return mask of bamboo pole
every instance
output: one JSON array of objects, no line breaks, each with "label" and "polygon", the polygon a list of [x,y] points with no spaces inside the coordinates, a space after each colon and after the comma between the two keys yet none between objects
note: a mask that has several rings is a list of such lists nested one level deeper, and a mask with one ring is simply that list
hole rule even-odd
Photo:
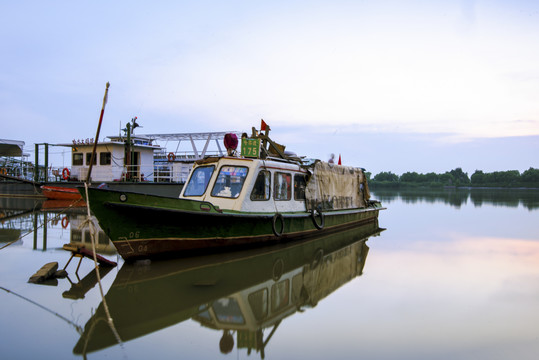
[{"label": "bamboo pole", "polygon": [[88,185],[90,182],[92,169],[94,161],[96,154],[96,149],[100,133],[100,130],[104,113],[106,103],[107,103],[108,96],[108,92],[110,85],[109,81],[106,84],[106,88],[103,100],[103,103],[101,111],[98,125],[95,138],[88,172],[86,182]]}]

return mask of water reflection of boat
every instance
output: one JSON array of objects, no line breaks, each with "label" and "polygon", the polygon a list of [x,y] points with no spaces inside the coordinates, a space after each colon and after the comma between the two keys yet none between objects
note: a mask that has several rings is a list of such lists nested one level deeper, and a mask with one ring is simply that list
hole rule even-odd
[{"label": "water reflection of boat", "polygon": [[65,209],[85,207],[86,203],[82,200],[82,198],[77,199],[79,200],[47,200],[43,202],[42,206],[42,210],[60,210]]},{"label": "water reflection of boat", "polygon": [[41,202],[35,199],[29,198],[16,198],[0,197],[0,243],[18,243],[22,235],[28,233],[32,230],[33,225],[31,215],[40,208]]},{"label": "water reflection of boat", "polygon": [[[157,262],[142,266],[125,263],[105,297],[119,337],[125,342],[184,321],[190,318],[209,328],[224,331],[223,346],[230,347],[231,333],[236,331],[238,348],[254,349],[264,355],[264,349],[272,335],[283,319],[306,307],[313,307],[322,299],[353,278],[362,274],[368,250],[366,239],[380,232],[377,223],[370,223],[360,227],[330,235],[321,236],[311,240],[223,254]],[[81,354],[105,348],[116,344],[116,339],[107,324],[105,312],[102,303],[85,326],[84,332],[74,349],[74,353]],[[265,340],[263,332],[269,328],[273,328]]]},{"label": "water reflection of boat", "polygon": [[[70,244],[85,247],[91,250],[92,246],[91,244],[92,240],[89,225],[82,226],[86,219],[86,215],[78,214],[71,214],[69,220],[71,224],[70,229]],[[91,219],[97,231],[96,241],[95,246],[97,253],[107,255],[117,254],[116,249],[104,231],[100,228],[96,218],[92,215]]]}]

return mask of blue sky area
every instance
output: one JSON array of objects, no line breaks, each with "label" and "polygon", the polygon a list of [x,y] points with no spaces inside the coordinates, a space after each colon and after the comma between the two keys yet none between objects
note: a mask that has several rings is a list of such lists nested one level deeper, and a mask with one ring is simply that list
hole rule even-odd
[{"label": "blue sky area", "polygon": [[136,115],[143,127],[138,133],[173,133],[235,130],[249,132],[252,126],[259,127],[261,117],[271,126],[274,139],[301,155],[327,159],[331,153],[341,154],[344,164],[364,167],[373,172],[392,171],[444,172],[460,166],[470,174],[477,169],[491,171],[539,167],[539,1],[292,1],[46,1],[22,1],[0,3],[0,41],[2,48],[0,82],[0,138],[25,141],[30,153],[35,142],[66,143],[74,139],[94,137],[106,82],[112,83],[100,137],[118,134],[119,128]]}]

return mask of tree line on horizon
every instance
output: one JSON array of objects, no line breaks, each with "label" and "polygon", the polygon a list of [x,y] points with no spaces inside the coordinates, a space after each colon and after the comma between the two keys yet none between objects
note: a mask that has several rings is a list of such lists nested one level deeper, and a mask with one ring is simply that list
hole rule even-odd
[{"label": "tree line on horizon", "polygon": [[485,187],[512,187],[539,188],[539,169],[531,168],[521,173],[517,170],[500,171],[490,172],[490,173],[477,170],[470,176],[460,168],[458,168],[439,174],[432,172],[426,174],[414,172],[406,172],[399,176],[389,171],[380,172],[371,178],[371,173],[366,174],[370,185],[373,187],[397,188],[402,187],[433,187],[456,186]]}]

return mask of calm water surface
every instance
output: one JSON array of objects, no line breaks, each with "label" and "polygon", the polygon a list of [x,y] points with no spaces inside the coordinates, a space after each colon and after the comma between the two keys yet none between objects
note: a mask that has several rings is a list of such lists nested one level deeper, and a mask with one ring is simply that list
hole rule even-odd
[{"label": "calm water surface", "polygon": [[74,258],[67,268],[70,277],[38,285],[28,283],[28,279],[44,264],[56,261],[62,269],[70,259],[70,253],[62,249],[62,244],[87,242],[87,230],[78,228],[84,219],[83,209],[44,210],[50,205],[31,200],[0,198],[0,248],[24,235],[22,239],[0,250],[0,357],[7,359],[49,358],[54,359],[149,359],[226,359],[527,359],[536,359],[539,349],[539,191],[523,190],[449,190],[437,192],[373,191],[388,209],[380,214],[379,225],[383,231],[372,225],[303,243],[204,257],[127,265],[115,253],[104,234],[100,235],[99,251],[108,259],[118,262],[118,267],[100,270],[105,298],[121,342],[110,331],[91,259],[83,259],[77,272],[78,259]]}]

